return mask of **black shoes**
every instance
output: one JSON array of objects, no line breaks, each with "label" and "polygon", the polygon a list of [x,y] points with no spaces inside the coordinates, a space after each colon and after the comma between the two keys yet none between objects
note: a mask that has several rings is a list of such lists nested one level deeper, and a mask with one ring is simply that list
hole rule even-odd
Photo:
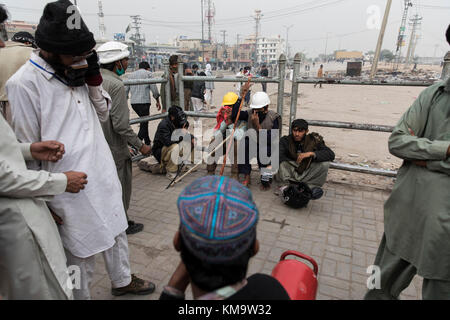
[{"label": "black shoes", "polygon": [[143,231],[144,227],[144,225],[142,224],[138,224],[133,221],[128,221],[128,226],[129,226],[127,230],[126,229],[126,234],[129,235],[133,235]]},{"label": "black shoes", "polygon": [[312,193],[312,200],[317,200],[321,198],[324,194],[324,192],[322,188],[316,187],[311,189]]}]

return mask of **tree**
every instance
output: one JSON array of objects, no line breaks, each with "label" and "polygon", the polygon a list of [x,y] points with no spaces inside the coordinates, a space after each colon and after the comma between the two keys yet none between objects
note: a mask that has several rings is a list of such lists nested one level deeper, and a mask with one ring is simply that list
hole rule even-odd
[{"label": "tree", "polygon": [[385,60],[383,61],[391,62],[395,57],[395,56],[392,51],[385,49],[381,51],[380,56],[380,60]]}]

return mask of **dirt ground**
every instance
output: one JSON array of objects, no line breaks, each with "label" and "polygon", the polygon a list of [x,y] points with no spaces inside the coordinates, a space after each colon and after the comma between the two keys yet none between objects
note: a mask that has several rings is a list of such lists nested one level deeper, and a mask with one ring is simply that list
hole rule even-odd
[{"label": "dirt ground", "polygon": [[[401,117],[425,88],[421,87],[391,87],[367,86],[323,85],[322,89],[313,87],[313,85],[301,84],[299,90],[299,96],[297,110],[297,118],[303,118],[307,120],[322,120],[364,123],[395,126]],[[402,162],[388,152],[388,133],[371,132],[341,129],[312,127],[310,131],[318,132],[323,136],[328,146],[335,150],[337,162],[378,168],[395,170],[399,168]],[[391,189],[395,179],[335,170],[330,170],[329,182],[341,183],[385,189]],[[216,88],[213,95],[213,105],[218,107],[208,112],[217,112],[223,96],[234,89],[232,83],[215,83]],[[290,104],[290,97],[284,98],[283,134],[287,134]],[[272,100],[271,108],[276,110],[277,84],[268,84],[268,91]],[[208,118],[201,121],[204,127],[212,128],[216,121]],[[159,121],[155,121],[150,124],[150,137],[153,138]],[[285,93],[290,96],[292,81],[285,81]],[[153,101],[151,110],[151,114],[155,116],[158,112]],[[261,90],[261,84],[255,84],[251,93]],[[131,118],[137,118],[136,114],[132,112]],[[138,126],[134,126],[134,130],[138,131]]]}]

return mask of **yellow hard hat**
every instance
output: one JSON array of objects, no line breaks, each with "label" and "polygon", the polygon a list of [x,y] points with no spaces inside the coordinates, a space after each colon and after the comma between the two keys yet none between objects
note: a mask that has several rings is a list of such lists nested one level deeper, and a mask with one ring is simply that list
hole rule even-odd
[{"label": "yellow hard hat", "polygon": [[224,96],[222,104],[224,106],[229,106],[233,105],[237,102],[239,98],[237,94],[233,92],[229,92]]}]

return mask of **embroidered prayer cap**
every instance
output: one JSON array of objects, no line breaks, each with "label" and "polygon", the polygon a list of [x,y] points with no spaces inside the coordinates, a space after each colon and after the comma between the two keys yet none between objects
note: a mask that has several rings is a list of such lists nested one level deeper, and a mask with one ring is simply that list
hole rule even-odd
[{"label": "embroidered prayer cap", "polygon": [[178,201],[178,206],[180,217],[180,232],[184,243],[189,251],[198,258],[210,263],[224,263],[240,256],[253,245],[256,238],[256,227],[259,217],[259,213],[250,191],[235,180],[226,177],[208,176],[195,181],[180,194]]}]

